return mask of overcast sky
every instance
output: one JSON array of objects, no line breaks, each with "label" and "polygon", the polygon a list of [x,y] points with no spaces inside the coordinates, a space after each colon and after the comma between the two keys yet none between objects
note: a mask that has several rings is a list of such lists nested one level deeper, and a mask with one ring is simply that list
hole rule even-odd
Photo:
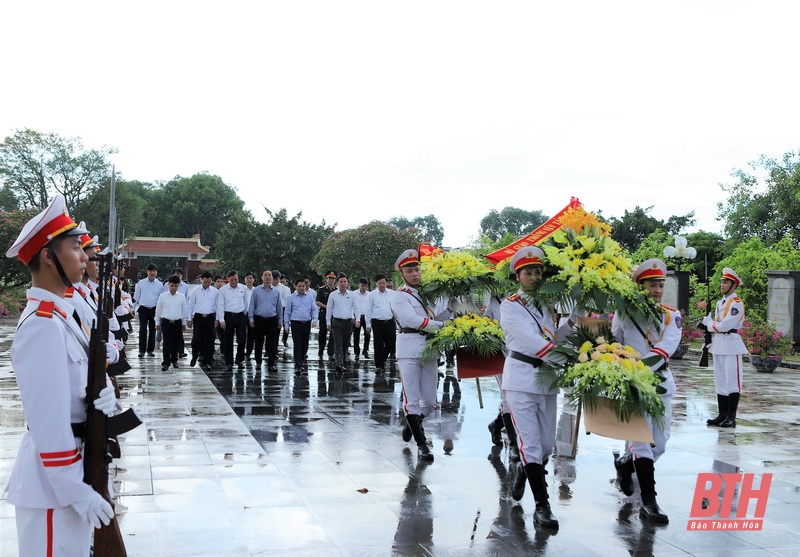
[{"label": "overcast sky", "polygon": [[445,228],[445,246],[462,247],[477,236],[483,215],[510,205],[551,215],[577,196],[587,209],[618,217],[638,206],[655,206],[651,214],[660,219],[695,211],[700,229],[720,232],[716,206],[731,172],[764,154],[776,158],[798,148],[797,35],[800,1],[547,2],[161,2],[3,2],[0,13],[3,83],[0,95],[0,137],[22,128],[83,138],[86,148],[117,147],[112,160],[124,178],[155,182],[207,170],[234,187],[258,220],[266,219],[261,204],[346,230],[374,220],[435,214]]}]

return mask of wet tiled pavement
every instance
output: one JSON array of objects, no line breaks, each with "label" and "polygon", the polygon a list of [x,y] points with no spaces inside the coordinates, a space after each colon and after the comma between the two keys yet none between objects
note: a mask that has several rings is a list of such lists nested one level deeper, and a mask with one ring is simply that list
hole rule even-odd
[{"label": "wet tiled pavement", "polygon": [[[670,517],[670,525],[659,528],[639,521],[637,497],[627,498],[615,488],[612,450],[622,449],[622,442],[580,432],[576,458],[554,457],[548,465],[551,501],[562,526],[555,536],[532,526],[533,500],[529,490],[519,504],[508,497],[508,455],[505,448],[492,448],[486,426],[497,412],[499,394],[494,379],[481,379],[484,408],[479,407],[475,380],[456,381],[448,367],[439,385],[440,409],[425,421],[426,432],[433,439],[435,462],[420,463],[412,446],[401,441],[401,390],[397,373],[390,368],[382,375],[362,359],[342,375],[312,358],[307,376],[294,376],[290,349],[283,349],[277,373],[258,370],[202,372],[181,359],[181,369],[160,372],[159,358],[132,359],[133,368],[121,378],[125,406],[133,406],[145,424],[122,438],[123,457],[115,462],[120,522],[129,556],[233,556],[270,555],[360,556],[373,555],[800,555],[800,409],[797,388],[800,372],[781,368],[774,374],[760,374],[746,366],[745,389],[735,431],[706,427],[705,420],[716,407],[712,371],[695,368],[696,356],[672,363],[679,389],[674,401],[672,435],[666,455],[656,464],[658,500]],[[686,531],[698,472],[770,472],[774,474],[762,531]],[[0,484],[6,485],[25,424],[8,356],[14,322],[0,322]],[[0,556],[17,556],[13,506],[0,500]],[[560,422],[568,427],[571,415],[563,413]],[[748,517],[753,518],[754,502],[748,508]],[[308,354],[317,355],[314,340]]]}]

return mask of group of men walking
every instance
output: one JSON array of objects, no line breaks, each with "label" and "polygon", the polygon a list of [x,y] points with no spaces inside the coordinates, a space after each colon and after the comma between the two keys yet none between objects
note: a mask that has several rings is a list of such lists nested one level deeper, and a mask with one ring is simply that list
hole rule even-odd
[{"label": "group of men walking", "polygon": [[137,282],[134,297],[140,324],[139,357],[155,357],[156,335],[163,335],[162,370],[180,366],[179,359],[184,357],[183,333],[192,329],[192,368],[198,363],[205,371],[212,370],[217,341],[227,370],[232,372],[234,365],[242,370],[252,357],[259,368],[265,358],[269,372],[275,370],[281,339],[288,348],[288,336],[292,336],[294,366],[297,373],[306,372],[311,330],[319,325],[319,359],[329,358],[340,372],[350,363],[350,346],[353,342],[355,359],[369,357],[370,339],[374,344],[374,362],[378,373],[384,373],[387,359],[395,353],[395,325],[390,304],[392,293],[386,275],[375,276],[376,288],[370,292],[368,278],[359,279],[358,289],[351,291],[348,277],[344,273],[325,272],[326,284],[317,291],[311,289],[309,276],[295,278],[293,292],[285,283],[285,276],[276,270],[263,270],[260,283],[256,286],[252,272],[246,274],[244,286],[239,281],[238,271],[229,271],[224,281],[206,272],[201,273],[199,285],[190,291],[178,268],[164,284],[157,280],[158,267],[150,263],[147,268],[147,276]]}]

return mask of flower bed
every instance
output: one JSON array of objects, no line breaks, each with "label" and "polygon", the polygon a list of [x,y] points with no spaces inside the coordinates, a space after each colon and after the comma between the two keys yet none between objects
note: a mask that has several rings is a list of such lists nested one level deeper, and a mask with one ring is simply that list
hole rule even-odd
[{"label": "flower bed", "polygon": [[793,344],[792,339],[788,337],[782,332],[778,331],[773,323],[756,318],[745,319],[743,327],[738,331],[750,354],[761,356],[774,355],[782,359],[791,354],[793,350]]}]

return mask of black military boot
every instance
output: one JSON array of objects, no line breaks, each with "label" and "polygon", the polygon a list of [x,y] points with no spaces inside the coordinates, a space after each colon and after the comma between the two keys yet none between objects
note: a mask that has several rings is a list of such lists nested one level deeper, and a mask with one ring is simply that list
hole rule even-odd
[{"label": "black military boot", "polygon": [[707,425],[711,425],[715,426],[719,425],[726,419],[728,412],[729,401],[729,397],[724,395],[717,394],[719,413],[717,417],[712,419],[707,419]]},{"label": "black military boot", "polygon": [[493,445],[500,446],[503,442],[501,433],[504,425],[501,412],[497,414],[499,415],[488,425],[488,429],[490,433]]},{"label": "black military boot", "polygon": [[739,391],[734,393],[730,393],[728,397],[728,409],[726,419],[718,425],[723,428],[731,428],[736,427],[736,417],[738,406],[740,399],[740,395]]},{"label": "black military boot", "polygon": [[534,515],[534,523],[542,526],[546,528],[558,529],[559,525],[558,521],[551,511],[545,478],[545,469],[542,464],[532,463],[527,463],[524,468],[527,478],[532,490],[536,504]]},{"label": "black military boot", "polygon": [[420,459],[428,461],[433,461],[434,457],[428,446],[422,426],[422,416],[418,415],[408,415],[406,419],[418,448],[418,455]]},{"label": "black military boot", "polygon": [[502,416],[502,420],[505,426],[506,432],[509,442],[509,458],[513,461],[520,461],[520,456],[518,446],[516,431],[510,413],[504,413]]},{"label": "black military boot", "polygon": [[631,496],[634,492],[634,485],[632,475],[635,471],[633,455],[631,452],[619,458],[615,458],[614,464],[616,469],[618,483],[621,491],[627,496]]},{"label": "black military boot", "polygon": [[633,461],[641,491],[642,506],[639,513],[642,517],[655,523],[666,524],[669,522],[668,516],[661,510],[657,503],[656,498],[654,471],[654,460],[646,458],[638,458]]},{"label": "black military boot", "polygon": [[512,498],[517,501],[520,501],[524,495],[525,487],[527,481],[527,477],[524,466],[521,462],[517,462],[514,471],[515,475],[514,476],[511,491]]},{"label": "black military boot", "polygon": [[413,434],[409,423],[409,415],[406,415],[406,423],[402,431],[402,437],[403,441],[408,442],[412,439]]}]

